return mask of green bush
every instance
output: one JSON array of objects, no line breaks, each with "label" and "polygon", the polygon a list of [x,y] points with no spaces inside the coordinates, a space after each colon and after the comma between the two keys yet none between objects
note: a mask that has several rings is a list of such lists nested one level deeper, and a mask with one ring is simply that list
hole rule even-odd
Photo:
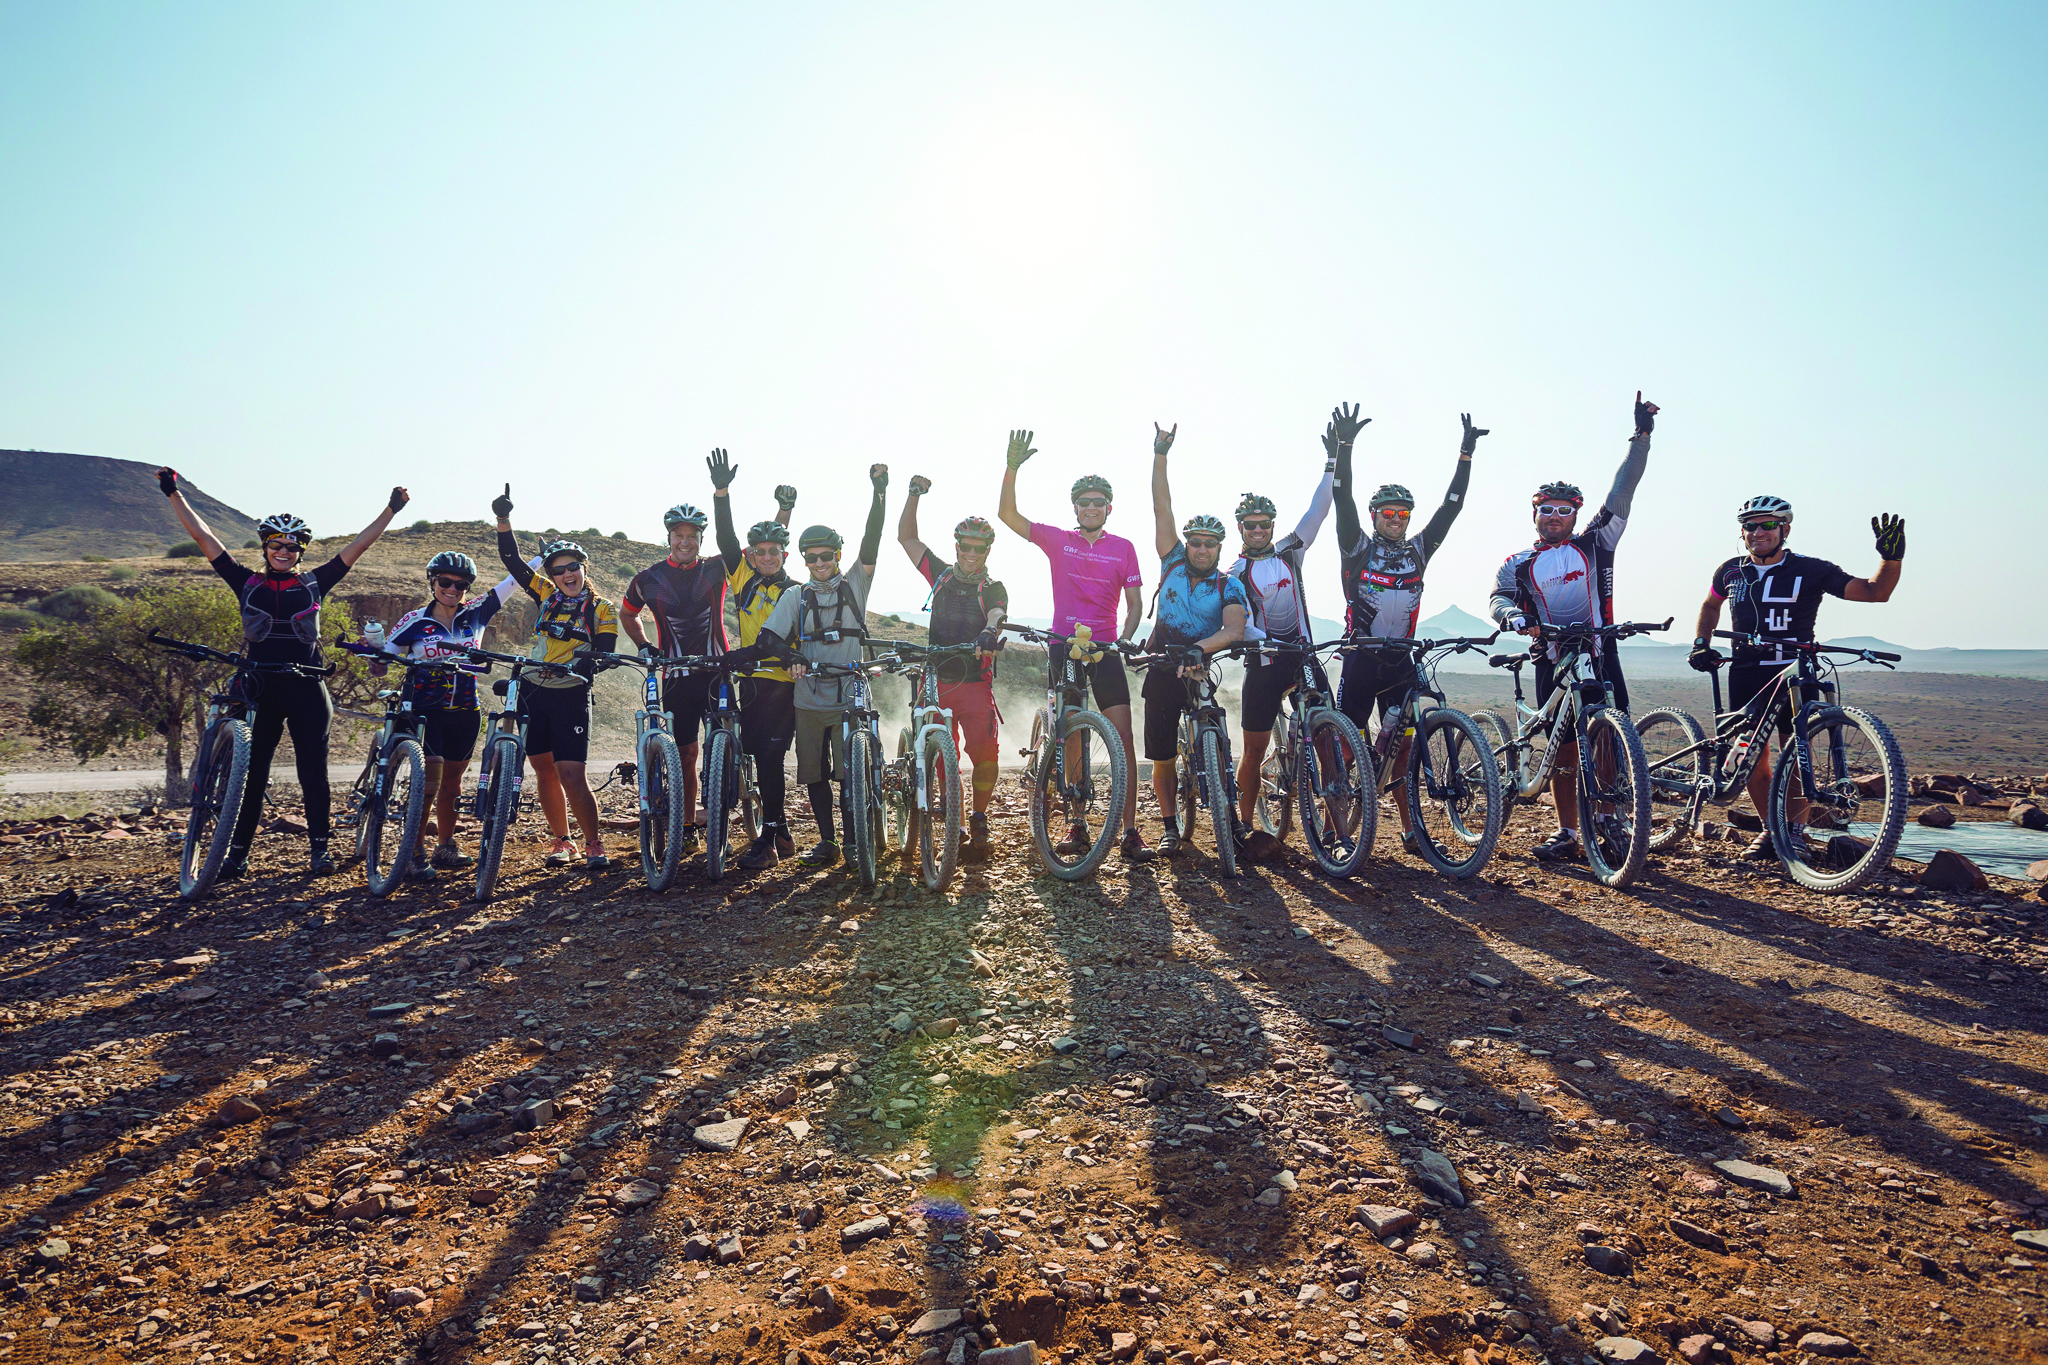
[{"label": "green bush", "polygon": [[106,556],[87,554],[80,557],[83,563],[106,563],[111,562],[111,558]]},{"label": "green bush", "polygon": [[433,528],[433,524],[430,520],[422,518],[412,523],[409,529],[415,532],[422,532],[429,531]]},{"label": "green bush", "polygon": [[247,549],[261,549],[261,543],[259,539],[254,538],[246,540],[242,548]]},{"label": "green bush", "polygon": [[629,538],[626,532],[624,530],[612,532],[610,538],[616,541],[627,541]]},{"label": "green bush", "polygon": [[196,541],[188,539],[170,546],[164,553],[166,558],[185,558],[200,557],[202,552]]},{"label": "green bush", "polygon": [[108,571],[108,576],[111,581],[120,582],[128,582],[137,578],[138,572],[133,566],[121,565]]},{"label": "green bush", "polygon": [[85,621],[120,604],[121,599],[101,586],[94,584],[75,584],[41,599],[36,608],[46,616],[74,623]]},{"label": "green bush", "polygon": [[39,625],[47,624],[46,619],[34,611],[15,605],[0,606],[0,631],[23,631]]}]

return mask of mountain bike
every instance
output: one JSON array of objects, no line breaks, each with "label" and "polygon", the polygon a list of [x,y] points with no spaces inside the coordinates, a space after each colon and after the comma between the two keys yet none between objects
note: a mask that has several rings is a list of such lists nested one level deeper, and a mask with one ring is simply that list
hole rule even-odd
[{"label": "mountain bike", "polygon": [[[1069,636],[1007,622],[1001,629],[1049,648],[1047,701],[1034,715],[1029,746],[1019,751],[1028,760],[1021,780],[1028,794],[1031,827],[1041,863],[1054,878],[1077,881],[1099,866],[1115,843],[1131,778],[1129,754],[1108,718],[1082,704],[1087,689],[1082,666],[1108,647],[1130,656],[1138,651],[1122,641],[1100,642],[1083,633]],[[1061,853],[1062,837],[1055,824],[1062,819],[1094,833],[1087,846]],[[1094,771],[1099,747],[1109,781],[1098,784]],[[1063,655],[1051,648],[1054,644],[1068,647]]]},{"label": "mountain bike", "polygon": [[[1400,637],[1358,637],[1339,643],[1339,650],[1380,649],[1405,651],[1413,657],[1413,681],[1398,703],[1381,718],[1372,750],[1382,793],[1399,787],[1415,836],[1410,849],[1440,874],[1463,880],[1477,875],[1489,861],[1505,821],[1501,779],[1488,736],[1472,716],[1449,706],[1434,674],[1443,657],[1485,648],[1497,635],[1431,640]],[[1407,745],[1406,764],[1400,763],[1402,745]]]},{"label": "mountain bike", "polygon": [[1259,774],[1259,788],[1254,807],[1254,825],[1283,842],[1291,830],[1297,805],[1306,841],[1318,866],[1331,877],[1351,877],[1371,850],[1377,828],[1376,771],[1370,749],[1352,721],[1331,704],[1312,656],[1338,648],[1342,641],[1305,645],[1262,640],[1241,642],[1232,652],[1273,657],[1299,656],[1300,679],[1286,695],[1288,714],[1276,729]]},{"label": "mountain bike", "polygon": [[449,672],[456,666],[449,660],[410,660],[343,638],[335,640],[336,647],[375,663],[400,666],[407,676],[398,688],[381,689],[374,695],[386,705],[377,731],[372,737],[363,769],[353,783],[336,823],[354,827],[354,854],[363,858],[367,889],[375,898],[384,899],[399,885],[416,853],[427,806],[424,776],[426,762],[420,732],[423,719],[413,708],[412,673]]},{"label": "mountain bike", "polygon": [[[1628,623],[1596,627],[1582,624],[1543,627],[1526,653],[1491,655],[1489,665],[1512,671],[1518,722],[1506,740],[1491,746],[1513,799],[1534,805],[1545,789],[1562,746],[1577,741],[1579,827],[1585,856],[1596,878],[1606,886],[1623,887],[1640,875],[1647,854],[1651,828],[1650,788],[1643,742],[1628,715],[1613,704],[1613,691],[1605,675],[1604,642],[1670,628],[1670,618],[1663,623]],[[1525,703],[1521,671],[1550,643],[1559,649],[1554,668],[1555,688],[1541,710]],[[1508,727],[1489,714],[1480,726],[1495,736]]]},{"label": "mountain bike", "polygon": [[[1812,890],[1838,894],[1853,891],[1889,865],[1906,822],[1909,783],[1902,753],[1887,726],[1873,714],[1837,703],[1837,657],[1893,668],[1900,655],[1851,647],[1765,639],[1759,636],[1716,630],[1739,650],[1777,647],[1796,656],[1746,706],[1723,712],[1720,662],[1710,671],[1715,724],[1711,737],[1689,712],[1666,706],[1647,711],[1636,721],[1647,754],[1652,803],[1670,814],[1654,828],[1649,847],[1659,851],[1677,845],[1696,829],[1706,801],[1727,801],[1743,792],[1777,725],[1790,715],[1793,740],[1781,744],[1763,817],[1778,859],[1795,882]],[[1804,836],[1810,828],[1848,833],[1859,819],[1877,826],[1868,837],[1833,838],[1816,850]],[[1791,804],[1802,796],[1809,810],[1803,823],[1791,819]]]},{"label": "mountain bike", "polygon": [[1187,705],[1180,718],[1176,744],[1176,789],[1175,812],[1182,839],[1192,844],[1199,809],[1207,809],[1223,876],[1236,876],[1238,841],[1236,826],[1237,791],[1225,712],[1216,699],[1216,682],[1209,656],[1196,645],[1168,646],[1157,652],[1133,657],[1132,665],[1146,669],[1156,666],[1172,667],[1186,691]]},{"label": "mountain bike", "polygon": [[840,774],[839,812],[845,829],[849,863],[853,865],[863,890],[872,890],[879,882],[879,856],[885,838],[879,713],[873,708],[869,665],[810,664],[807,671],[814,676],[850,678],[851,690],[842,707],[839,720],[844,769]]},{"label": "mountain bike", "polygon": [[948,657],[970,657],[978,651],[974,642],[938,648],[894,641],[891,654],[878,657],[871,666],[881,671],[906,673],[911,685],[911,708],[906,726],[899,732],[896,758],[882,769],[881,794],[888,810],[890,842],[907,858],[918,856],[925,887],[938,892],[950,882],[958,863],[963,807],[959,754],[950,711],[938,702],[938,663]]},{"label": "mountain bike", "polygon": [[659,893],[672,885],[678,873],[686,834],[683,795],[684,771],[679,747],[675,741],[672,716],[663,706],[663,680],[670,670],[701,662],[618,653],[592,653],[600,671],[625,665],[644,671],[643,706],[635,713],[636,737],[633,773],[636,783],[642,871],[649,888]]},{"label": "mountain bike", "polygon": [[245,800],[252,742],[249,720],[262,674],[322,678],[333,674],[333,667],[257,662],[244,656],[169,637],[152,628],[146,642],[200,662],[220,663],[236,671],[228,690],[210,696],[207,717],[191,774],[190,811],[179,858],[180,897],[189,900],[202,896],[216,880]]},{"label": "mountain bike", "polygon": [[473,648],[462,651],[471,662],[508,665],[510,677],[494,680],[490,689],[501,705],[487,717],[482,728],[482,742],[473,809],[481,825],[474,894],[476,901],[488,902],[494,889],[506,841],[518,815],[525,773],[528,725],[521,698],[522,675],[532,672],[561,676],[569,671],[562,665],[545,663],[526,657]]}]

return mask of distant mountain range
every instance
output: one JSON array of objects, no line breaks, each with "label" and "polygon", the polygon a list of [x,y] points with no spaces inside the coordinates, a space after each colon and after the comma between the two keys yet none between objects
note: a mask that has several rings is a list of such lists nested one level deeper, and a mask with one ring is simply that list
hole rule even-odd
[{"label": "distant mountain range", "polygon": [[[156,555],[186,538],[158,487],[153,466],[137,461],[54,452],[0,450],[0,485],[8,489],[8,497],[0,502],[0,562],[76,560],[90,553],[115,558]],[[186,483],[186,497],[226,545],[236,548],[255,535],[255,519]]]}]

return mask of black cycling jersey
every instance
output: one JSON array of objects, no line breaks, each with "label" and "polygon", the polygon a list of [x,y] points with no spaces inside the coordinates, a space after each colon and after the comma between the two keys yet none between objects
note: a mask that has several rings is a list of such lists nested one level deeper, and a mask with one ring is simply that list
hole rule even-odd
[{"label": "black cycling jersey", "polygon": [[[1731,630],[1743,634],[1757,634],[1773,640],[1812,642],[1822,596],[1845,597],[1851,575],[1832,562],[1787,551],[1775,565],[1758,565],[1743,555],[1730,559],[1716,569],[1709,587],[1714,596],[1731,603]],[[1792,661],[1792,655],[1776,647],[1767,651],[1741,650],[1736,657],[1743,665],[1774,664]]]},{"label": "black cycling jersey", "polygon": [[244,633],[243,652],[254,661],[319,666],[322,662],[319,640],[321,610],[325,597],[350,569],[338,556],[312,569],[283,574],[251,570],[235,561],[225,550],[210,565],[240,598]]},{"label": "black cycling jersey", "polygon": [[722,653],[727,649],[723,610],[727,571],[721,557],[702,557],[686,569],[665,559],[635,575],[621,602],[628,614],[649,607],[656,620],[658,645],[665,657]]},{"label": "black cycling jersey", "polygon": [[[928,641],[935,648],[974,642],[985,628],[990,610],[1007,609],[1008,603],[1006,587],[984,574],[980,580],[970,581],[959,575],[955,568],[927,549],[915,567],[933,588],[927,603],[930,614]],[[939,662],[939,680],[954,683],[976,677],[985,680],[994,678],[994,661],[954,657]]]}]

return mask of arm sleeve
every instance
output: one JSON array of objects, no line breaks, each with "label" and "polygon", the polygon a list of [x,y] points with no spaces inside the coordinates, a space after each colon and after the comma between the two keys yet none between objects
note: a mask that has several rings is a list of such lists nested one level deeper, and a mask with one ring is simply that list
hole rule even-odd
[{"label": "arm sleeve", "polygon": [[744,549],[737,536],[731,510],[731,497],[713,497],[715,532],[720,555],[728,574],[738,568],[743,559]]},{"label": "arm sleeve", "polygon": [[995,609],[999,609],[1007,615],[1009,601],[1006,588],[1001,582],[992,580],[987,583],[985,600]]},{"label": "arm sleeve", "polygon": [[764,625],[758,634],[752,648],[761,661],[786,662],[800,657],[777,632]]},{"label": "arm sleeve", "polygon": [[1331,509],[1335,482],[1335,470],[1327,470],[1315,490],[1307,510],[1295,529],[1294,538],[1304,550],[1315,541]]},{"label": "arm sleeve", "polygon": [[239,592],[254,575],[244,566],[235,561],[230,552],[223,550],[222,554],[209,562],[216,573],[232,589]]},{"label": "arm sleeve", "polygon": [[858,565],[873,565],[877,562],[885,515],[885,489],[875,489],[857,560]]},{"label": "arm sleeve", "polygon": [[1493,592],[1489,602],[1490,613],[1496,624],[1505,627],[1512,616],[1526,615],[1520,603],[1514,562],[1511,558],[1502,564],[1497,572]]},{"label": "arm sleeve", "polygon": [[1444,502],[1424,528],[1421,538],[1425,559],[1433,557],[1464,505],[1464,496],[1469,482],[1471,462],[1461,458],[1458,462]]},{"label": "arm sleeve", "polygon": [[1341,554],[1360,542],[1361,529],[1352,488],[1352,447],[1347,444],[1340,444],[1333,479],[1333,494],[1337,520],[1338,547]]},{"label": "arm sleeve", "polygon": [[470,610],[473,620],[480,626],[487,623],[501,610],[512,594],[518,590],[517,582],[508,575],[491,590],[471,605]]},{"label": "arm sleeve", "polygon": [[315,569],[312,576],[324,595],[332,589],[351,569],[338,555]]},{"label": "arm sleeve", "polygon": [[535,573],[520,555],[515,534],[510,531],[499,531],[497,535],[497,546],[501,561],[519,586],[531,592]]},{"label": "arm sleeve", "polygon": [[1618,517],[1625,518],[1630,514],[1633,495],[1646,468],[1650,436],[1640,435],[1631,440],[1627,453],[1617,472],[1604,505]]}]

